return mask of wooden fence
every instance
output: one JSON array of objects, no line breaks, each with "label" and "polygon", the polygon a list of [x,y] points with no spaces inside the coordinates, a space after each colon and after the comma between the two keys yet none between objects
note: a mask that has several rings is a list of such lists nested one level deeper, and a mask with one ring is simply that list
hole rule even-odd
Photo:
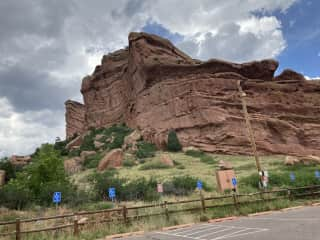
[{"label": "wooden fence", "polygon": [[[308,197],[317,197],[320,193],[320,185],[309,186],[268,191],[264,191],[248,194],[234,194],[215,197],[204,197],[201,193],[198,199],[170,202],[165,201],[161,203],[129,207],[124,206],[112,209],[79,212],[61,215],[45,217],[25,219],[17,219],[12,221],[0,222],[0,237],[9,236],[15,236],[16,240],[21,240],[23,235],[27,234],[60,230],[65,229],[69,229],[74,236],[79,236],[81,229],[85,225],[89,226],[95,224],[117,222],[121,222],[125,223],[147,217],[165,215],[168,219],[171,214],[188,211],[202,211],[204,212],[208,209],[212,209],[222,207],[228,207],[232,206],[238,208],[240,205],[253,203],[273,201],[279,199],[294,199]],[[50,220],[56,220],[52,227],[41,227],[41,222],[50,221]],[[57,225],[57,219],[60,223]],[[30,224],[32,225],[30,230]]]}]

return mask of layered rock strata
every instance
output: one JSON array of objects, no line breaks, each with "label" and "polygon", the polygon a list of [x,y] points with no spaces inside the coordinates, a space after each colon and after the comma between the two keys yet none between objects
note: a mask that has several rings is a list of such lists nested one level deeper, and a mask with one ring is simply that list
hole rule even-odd
[{"label": "layered rock strata", "polygon": [[278,76],[273,76],[279,64],[274,60],[265,60],[239,64],[214,59],[204,62],[191,58],[175,47],[167,40],[154,35],[143,33],[130,33],[129,38],[129,47],[104,56],[100,65],[96,67],[92,75],[88,76],[83,79],[81,90],[85,105],[71,101],[67,101],[66,108],[67,138],[76,133],[82,134],[91,127],[102,127],[124,122],[131,128],[139,129],[146,140],[156,143],[160,147],[165,147],[168,131],[174,128],[183,146],[192,146],[209,152],[239,154],[250,154],[251,150],[248,138],[239,95],[237,88],[237,81],[241,79],[243,89],[247,95],[248,109],[251,119],[257,143],[259,154],[282,154],[303,155],[307,154],[320,155],[320,81],[306,81],[302,75],[291,70],[286,70]]}]

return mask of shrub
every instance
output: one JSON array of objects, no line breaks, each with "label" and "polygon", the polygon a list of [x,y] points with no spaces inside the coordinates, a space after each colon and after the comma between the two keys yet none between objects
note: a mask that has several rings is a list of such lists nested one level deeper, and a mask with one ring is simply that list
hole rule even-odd
[{"label": "shrub", "polygon": [[159,161],[151,161],[153,162],[148,162],[143,164],[139,169],[140,170],[144,170],[159,169],[164,169],[171,168],[170,166]]},{"label": "shrub", "polygon": [[[196,189],[198,179],[194,177],[187,175],[183,176],[179,176],[175,177],[170,181],[164,183],[164,190],[165,194],[184,195],[190,194],[192,192]],[[203,182],[203,189],[207,190],[211,190],[207,187],[207,184]]]},{"label": "shrub", "polygon": [[88,156],[86,157],[83,164],[85,168],[96,168],[98,165],[100,161],[103,157],[103,154],[100,153],[96,153],[98,154]]},{"label": "shrub", "polygon": [[8,158],[5,158],[0,160],[0,169],[5,171],[6,172],[5,177],[5,181],[7,182],[11,179],[16,177],[17,172],[21,171],[22,169],[23,168],[19,166],[15,166],[12,164],[11,163]]},{"label": "shrub", "polygon": [[109,138],[113,137],[113,141],[105,144],[105,148],[109,149],[109,150],[117,148],[121,148],[124,142],[124,138],[132,132],[133,130],[129,128],[124,124],[120,124],[116,125],[116,124],[108,128],[104,129],[102,132],[102,134],[106,137],[104,138]]},{"label": "shrub", "polygon": [[169,132],[168,136],[167,147],[168,151],[175,152],[181,151],[182,149],[182,147],[177,136],[176,132],[172,130],[172,131]]},{"label": "shrub", "polygon": [[217,162],[212,156],[208,155],[204,154],[206,155],[204,155],[200,157],[200,161],[207,164],[215,164]]},{"label": "shrub", "polygon": [[132,159],[125,159],[123,162],[123,166],[127,167],[131,167],[136,165],[135,161]]},{"label": "shrub", "polygon": [[204,154],[205,156],[205,153],[199,150],[200,151],[196,150],[187,150],[185,153],[186,155],[199,158],[203,156]]},{"label": "shrub", "polygon": [[156,146],[154,144],[143,141],[139,141],[138,143],[137,141],[137,151],[135,153],[136,157],[139,159],[147,158],[155,156],[156,148]]},{"label": "shrub", "polygon": [[152,201],[158,199],[159,195],[156,191],[157,184],[156,180],[152,178],[148,180],[144,177],[134,180],[130,182],[123,178],[119,178],[116,171],[112,170],[113,171],[107,171],[103,173],[97,173],[93,174],[90,178],[91,181],[94,185],[94,191],[98,193],[97,195],[97,199],[108,199],[108,188],[112,187],[116,188],[116,199],[121,201],[138,200]]},{"label": "shrub", "polygon": [[54,147],[54,149],[61,152],[59,153],[63,156],[67,156],[69,153],[70,152],[66,149],[66,145],[72,140],[71,138],[68,142],[68,140],[60,141],[60,139],[59,139],[55,142]]},{"label": "shrub", "polygon": [[51,204],[53,192],[57,191],[62,192],[62,201],[67,203],[68,199],[73,201],[73,198],[69,198],[67,197],[74,194],[76,190],[68,180],[64,170],[63,160],[61,157],[59,152],[55,150],[53,146],[49,144],[44,144],[34,156],[33,159],[32,164],[27,165],[22,172],[18,173],[16,179],[11,179],[3,189],[2,193],[5,197],[3,205],[10,203],[8,207],[19,209],[23,207],[32,200],[35,203],[43,205]]}]

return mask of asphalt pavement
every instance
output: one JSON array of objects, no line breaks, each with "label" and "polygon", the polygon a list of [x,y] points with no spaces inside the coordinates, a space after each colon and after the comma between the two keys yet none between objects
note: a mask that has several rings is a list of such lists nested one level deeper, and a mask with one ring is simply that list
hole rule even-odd
[{"label": "asphalt pavement", "polygon": [[246,217],[240,217],[235,219],[217,223],[206,223],[196,224],[189,227],[166,231],[158,231],[147,233],[141,236],[122,238],[128,240],[148,240],[152,239],[157,240],[216,240],[220,239],[229,240],[235,239],[240,240],[315,240],[320,239],[320,206],[314,206],[312,207],[305,207],[297,209],[285,211],[275,212],[265,215]]}]

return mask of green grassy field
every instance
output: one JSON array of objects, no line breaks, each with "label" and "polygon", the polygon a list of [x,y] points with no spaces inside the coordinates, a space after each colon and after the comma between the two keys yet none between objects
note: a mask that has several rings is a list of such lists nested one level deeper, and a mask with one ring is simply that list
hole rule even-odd
[{"label": "green grassy field", "polygon": [[[206,193],[208,195],[218,195],[215,172],[218,167],[219,160],[222,160],[230,162],[234,168],[239,184],[239,192],[248,192],[257,191],[257,188],[243,184],[241,180],[257,173],[254,157],[248,156],[238,156],[226,155],[210,154],[216,162],[213,164],[209,164],[200,160],[200,158],[189,156],[182,152],[174,153],[165,152],[176,164],[174,167],[162,169],[157,169],[141,170],[141,166],[148,164],[151,162],[158,162],[163,152],[158,151],[154,157],[145,159],[145,163],[141,163],[130,167],[123,167],[116,169],[120,177],[127,178],[129,181],[135,179],[142,177],[151,178],[151,177],[156,178],[159,182],[164,182],[171,179],[176,176],[180,176],[189,175],[202,180],[211,188],[211,191]],[[270,174],[278,174],[289,177],[291,171],[302,174],[307,173],[313,174],[313,172],[319,167],[311,165],[307,166],[302,165],[290,167],[284,165],[285,156],[277,155],[270,156],[264,156],[260,157],[262,166],[264,170],[268,170]],[[89,169],[74,175],[71,177],[79,187],[85,189],[90,189],[90,185],[87,180],[88,176],[94,172],[94,169]],[[126,158],[133,158],[133,156],[127,155]]]}]

